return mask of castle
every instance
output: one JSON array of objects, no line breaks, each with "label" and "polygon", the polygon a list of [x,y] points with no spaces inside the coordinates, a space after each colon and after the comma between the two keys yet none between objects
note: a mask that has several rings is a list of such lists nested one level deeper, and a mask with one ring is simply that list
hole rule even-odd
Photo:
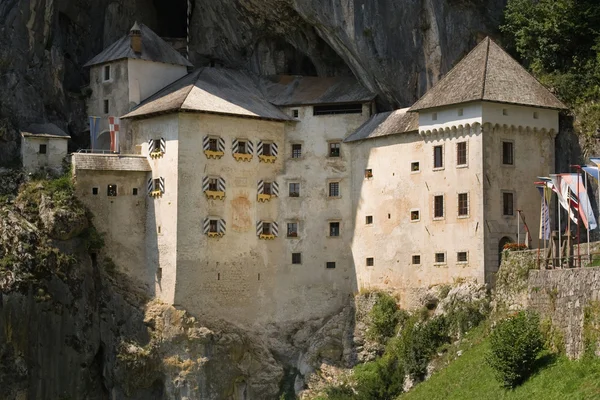
[{"label": "castle", "polygon": [[281,76],[261,77],[231,69],[206,67],[191,71],[191,64],[146,26],[136,24],[129,33],[90,61],[89,115],[102,116],[97,148],[108,148],[108,116],[121,116],[121,146],[119,154],[107,152],[74,153],[72,159],[77,195],[94,213],[96,227],[105,234],[107,253],[126,273],[146,284],[152,294],[168,303],[182,306],[196,315],[220,318],[251,327],[321,318],[336,312],[360,289],[375,288],[398,291],[404,304],[410,306],[423,288],[465,278],[493,284],[503,243],[517,241],[518,209],[526,215],[532,237],[538,237],[540,197],[532,181],[552,172],[559,111],[566,107],[488,37],[481,42],[412,107],[376,114],[375,95],[351,78]]}]

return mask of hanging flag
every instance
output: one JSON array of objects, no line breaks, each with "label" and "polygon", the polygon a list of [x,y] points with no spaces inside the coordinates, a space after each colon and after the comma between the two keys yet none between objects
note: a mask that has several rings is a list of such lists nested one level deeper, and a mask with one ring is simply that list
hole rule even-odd
[{"label": "hanging flag", "polygon": [[111,141],[111,145],[110,149],[112,152],[119,153],[119,143],[120,123],[120,119],[117,117],[109,117],[109,128]]},{"label": "hanging flag", "polygon": [[96,145],[96,140],[97,138],[100,125],[100,117],[90,116],[89,115],[90,135],[90,142],[92,151],[95,149]]},{"label": "hanging flag", "polygon": [[573,199],[573,203],[579,214],[585,227],[590,230],[594,230],[597,226],[593,211],[580,173],[569,173],[567,174],[561,174],[562,181],[567,183],[571,191]]},{"label": "hanging flag", "polygon": [[542,186],[537,186],[538,191],[540,192],[541,198],[540,225],[540,229],[539,238],[543,240],[549,240],[551,231],[550,222],[550,218],[549,201],[547,192],[551,192],[546,185]]},{"label": "hanging flag", "polygon": [[547,182],[548,187],[550,187],[557,195],[558,200],[560,205],[569,213],[569,216],[574,223],[577,223],[577,214],[573,210],[569,201],[569,188],[568,184],[561,179],[561,175],[556,175],[552,174],[551,177],[551,182]]}]

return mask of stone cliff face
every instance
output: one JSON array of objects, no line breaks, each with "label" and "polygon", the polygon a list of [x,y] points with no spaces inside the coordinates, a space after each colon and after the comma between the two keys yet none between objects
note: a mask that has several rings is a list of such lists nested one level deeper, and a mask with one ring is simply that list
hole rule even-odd
[{"label": "stone cliff face", "polygon": [[[506,0],[379,0],[375,1],[307,0],[194,0],[192,4],[190,35],[191,60],[198,66],[215,62],[226,66],[246,69],[262,74],[355,75],[362,83],[380,95],[382,107],[408,106],[475,44],[478,36],[495,32]],[[0,3],[0,142],[0,165],[9,165],[17,154],[18,130],[34,122],[54,122],[76,138],[73,147],[86,146],[86,116],[82,86],[86,85],[87,74],[82,65],[130,28],[134,20],[143,21],[163,36],[185,36],[187,2],[183,0],[166,1],[162,0],[5,0]]]}]

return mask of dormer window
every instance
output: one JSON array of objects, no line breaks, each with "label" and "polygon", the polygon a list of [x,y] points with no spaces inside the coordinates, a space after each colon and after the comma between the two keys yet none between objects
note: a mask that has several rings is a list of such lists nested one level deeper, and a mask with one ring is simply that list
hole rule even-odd
[{"label": "dormer window", "polygon": [[105,65],[103,69],[103,81],[110,81],[111,79],[111,66],[109,65]]}]

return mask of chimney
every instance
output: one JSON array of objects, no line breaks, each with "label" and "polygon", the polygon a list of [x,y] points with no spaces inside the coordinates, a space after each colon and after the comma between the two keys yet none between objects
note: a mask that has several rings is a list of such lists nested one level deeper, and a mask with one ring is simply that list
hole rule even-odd
[{"label": "chimney", "polygon": [[134,52],[134,53],[139,54],[143,53],[142,52],[142,42],[141,31],[139,26],[137,22],[136,21],[130,31],[129,38],[130,36],[130,46]]}]

